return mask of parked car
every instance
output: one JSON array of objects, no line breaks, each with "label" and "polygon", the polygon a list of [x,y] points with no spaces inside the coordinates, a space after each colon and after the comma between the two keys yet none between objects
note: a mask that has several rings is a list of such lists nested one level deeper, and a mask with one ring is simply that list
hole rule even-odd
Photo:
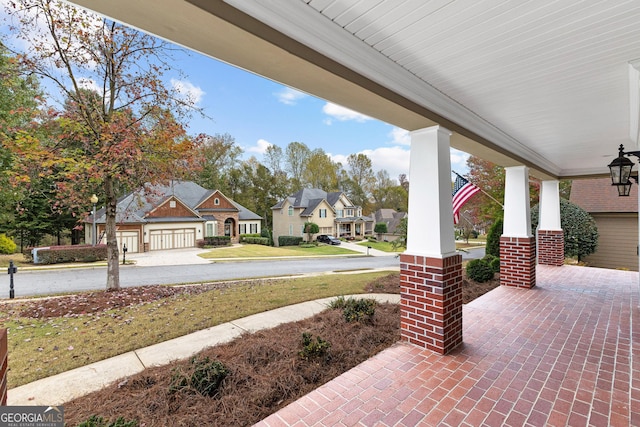
[{"label": "parked car", "polygon": [[319,235],[316,240],[320,242],[332,245],[340,245],[341,241],[337,238],[333,236],[329,235]]}]

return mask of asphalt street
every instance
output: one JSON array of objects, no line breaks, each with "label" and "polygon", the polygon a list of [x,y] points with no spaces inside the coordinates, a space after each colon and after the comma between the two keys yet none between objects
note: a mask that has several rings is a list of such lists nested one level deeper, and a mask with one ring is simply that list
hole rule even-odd
[{"label": "asphalt street", "polygon": [[[327,272],[334,272],[380,268],[399,267],[399,260],[396,256],[376,257],[364,257],[349,258],[316,258],[230,262],[219,262],[208,264],[184,265],[150,266],[145,267],[132,265],[121,266],[120,271],[121,287],[127,287],[159,284],[202,283],[224,280],[285,276]],[[90,267],[88,268],[71,268],[44,270],[20,270],[14,276],[15,297],[31,296],[106,289],[106,267]],[[9,297],[9,275],[0,285],[0,296],[3,300]]]}]

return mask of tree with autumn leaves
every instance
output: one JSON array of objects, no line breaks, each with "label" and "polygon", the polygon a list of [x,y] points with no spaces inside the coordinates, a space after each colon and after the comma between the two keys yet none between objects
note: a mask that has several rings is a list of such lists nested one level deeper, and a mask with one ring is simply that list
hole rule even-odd
[{"label": "tree with autumn leaves", "polygon": [[183,123],[194,110],[193,102],[164,82],[164,74],[169,71],[176,73],[172,66],[172,46],[161,40],[61,2],[50,0],[17,0],[9,2],[7,11],[12,32],[28,49],[12,49],[22,69],[55,87],[63,97],[58,104],[65,106],[62,111],[49,110],[3,140],[1,144],[13,153],[13,183],[28,186],[37,178],[45,176],[56,189],[57,200],[51,205],[60,210],[87,207],[91,193],[100,195],[105,208],[108,257],[107,289],[119,289],[119,250],[116,238],[116,202],[123,191],[137,188],[145,184],[175,178],[190,165],[196,164],[191,160],[199,139],[187,136]]}]

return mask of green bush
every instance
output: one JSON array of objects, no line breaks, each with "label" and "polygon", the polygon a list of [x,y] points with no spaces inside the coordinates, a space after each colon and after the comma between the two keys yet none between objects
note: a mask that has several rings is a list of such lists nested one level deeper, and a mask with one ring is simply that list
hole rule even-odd
[{"label": "green bush", "polygon": [[270,246],[270,243],[268,238],[260,237],[256,237],[250,236],[252,237],[245,237],[244,239],[244,243],[251,244],[256,244],[261,245]]},{"label": "green bush", "polygon": [[494,273],[499,273],[500,269],[500,260],[499,258],[495,258],[491,260],[489,264],[491,268]]},{"label": "green bush", "polygon": [[477,282],[481,283],[490,280],[494,277],[494,272],[489,263],[483,259],[475,259],[469,261],[466,266],[466,273],[468,278]]},{"label": "green bush", "polygon": [[253,238],[258,237],[256,238],[264,237],[260,235],[262,234],[257,233],[254,233],[250,234],[240,234],[239,237],[239,242],[243,243],[248,238]]},{"label": "green bush", "polygon": [[114,422],[109,422],[101,417],[102,416],[93,415],[85,421],[80,423],[77,427],[138,427],[138,422],[134,420],[127,421],[122,417],[117,418]]},{"label": "green bush", "polygon": [[488,254],[483,259],[491,268],[494,273],[498,273],[500,270],[500,260],[498,257]]},{"label": "green bush", "polygon": [[302,335],[302,350],[298,353],[301,358],[305,360],[324,358],[328,357],[328,352],[331,346],[329,342],[323,340],[318,336],[314,342],[310,333],[304,332]]},{"label": "green bush", "polygon": [[299,236],[279,236],[278,239],[278,245],[281,246],[299,246],[300,244],[303,240],[303,238]]},{"label": "green bush", "polygon": [[335,309],[343,309],[343,316],[347,322],[362,321],[370,321],[375,313],[375,307],[377,303],[374,299],[367,299],[363,298],[355,299],[351,297],[346,300],[342,295],[332,301],[329,305],[330,308]]},{"label": "green bush", "polygon": [[[52,246],[45,249],[38,249],[37,254],[38,264],[53,264],[73,262],[93,262],[107,259],[107,246],[103,244],[99,245],[81,245],[59,246]],[[34,261],[32,250],[35,248],[27,248],[24,253],[28,260]]]},{"label": "green bush", "polygon": [[204,396],[212,397],[216,395],[224,379],[229,373],[228,369],[220,362],[216,360],[212,361],[207,357],[203,358],[193,357],[190,361],[191,366],[190,372],[184,373],[179,370],[174,371],[169,387],[169,393],[172,394],[181,391],[194,391]]},{"label": "green bush", "polygon": [[[560,199],[560,207],[561,227],[564,233],[564,252],[566,257],[576,257],[578,261],[582,261],[584,257],[595,252],[597,248],[599,233],[595,221],[591,215],[583,209],[576,205],[564,199]],[[531,209],[531,215],[532,229],[536,231],[539,221],[539,206],[537,205]]]},{"label": "green bush", "polygon": [[499,258],[500,254],[500,238],[503,233],[503,220],[498,218],[491,227],[487,235],[486,248],[486,254],[495,256]]},{"label": "green bush", "polygon": [[12,254],[16,252],[17,245],[15,243],[12,238],[11,238],[7,236],[3,233],[4,234],[0,234],[0,253],[5,254]]},{"label": "green bush", "polygon": [[226,246],[230,245],[231,241],[231,236],[210,236],[197,241],[196,244],[199,248],[208,247],[213,247]]}]

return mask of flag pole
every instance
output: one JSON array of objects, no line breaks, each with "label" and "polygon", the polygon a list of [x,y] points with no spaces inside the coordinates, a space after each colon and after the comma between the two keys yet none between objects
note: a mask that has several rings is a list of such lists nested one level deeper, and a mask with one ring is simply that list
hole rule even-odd
[{"label": "flag pole", "polygon": [[[481,192],[498,204],[504,209],[504,205],[480,187],[479,186],[475,186],[479,188]],[[469,180],[456,172],[452,170],[453,173],[461,178],[466,179],[468,182]]]}]

